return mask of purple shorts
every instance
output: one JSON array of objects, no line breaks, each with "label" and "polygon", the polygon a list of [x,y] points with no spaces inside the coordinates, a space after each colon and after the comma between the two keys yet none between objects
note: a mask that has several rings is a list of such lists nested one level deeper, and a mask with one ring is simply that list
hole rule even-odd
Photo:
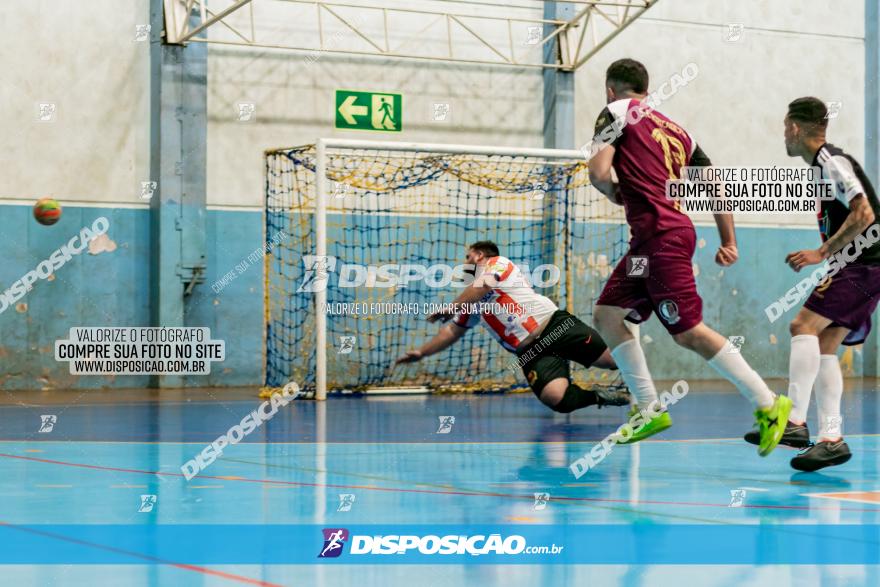
[{"label": "purple shorts", "polygon": [[628,321],[639,323],[648,319],[655,311],[668,332],[673,335],[689,330],[702,321],[702,301],[697,292],[692,261],[696,243],[696,233],[692,227],[669,230],[632,247],[616,266],[595,304],[631,309]]},{"label": "purple shorts", "polygon": [[863,343],[871,329],[871,317],[880,300],[880,265],[856,264],[845,265],[836,275],[819,283],[803,306],[819,315],[832,321],[831,326],[846,327],[850,332],[842,343],[846,345],[855,345]]}]

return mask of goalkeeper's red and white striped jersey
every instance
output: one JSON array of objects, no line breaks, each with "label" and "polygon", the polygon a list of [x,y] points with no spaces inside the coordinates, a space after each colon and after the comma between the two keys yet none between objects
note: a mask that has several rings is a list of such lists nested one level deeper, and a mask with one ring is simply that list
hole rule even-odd
[{"label": "goalkeeper's red and white striped jersey", "polygon": [[559,308],[548,298],[536,293],[517,266],[506,257],[498,256],[489,258],[481,273],[478,268],[477,279],[485,279],[485,284],[493,287],[479,303],[484,307],[488,306],[492,310],[479,313],[459,313],[453,322],[460,327],[471,328],[481,322],[494,337],[508,350],[512,352],[533,332],[547,323],[552,315]]}]

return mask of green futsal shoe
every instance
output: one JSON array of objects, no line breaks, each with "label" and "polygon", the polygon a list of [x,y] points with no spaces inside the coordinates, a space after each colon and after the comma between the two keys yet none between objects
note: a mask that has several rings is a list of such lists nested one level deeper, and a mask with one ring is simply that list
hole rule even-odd
[{"label": "green futsal shoe", "polygon": [[[618,440],[618,444],[631,444],[639,441],[664,431],[672,425],[672,421],[668,412],[664,411],[648,421],[637,431],[634,429],[633,434],[627,438]],[[634,405],[629,412],[630,420],[640,411]]]},{"label": "green futsal shoe", "polygon": [[758,450],[758,454],[763,457],[771,453],[779,443],[784,434],[792,406],[791,399],[783,395],[777,395],[773,405],[767,408],[760,408],[755,411],[755,417],[760,439]]}]

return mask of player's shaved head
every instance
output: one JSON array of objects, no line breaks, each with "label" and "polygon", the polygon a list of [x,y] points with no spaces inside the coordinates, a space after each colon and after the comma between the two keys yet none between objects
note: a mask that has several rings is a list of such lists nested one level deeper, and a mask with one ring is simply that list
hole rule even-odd
[{"label": "player's shaved head", "polygon": [[791,102],[788,106],[787,119],[792,122],[798,125],[807,136],[812,136],[823,135],[828,123],[828,111],[824,102],[814,97],[802,97]]},{"label": "player's shaved head", "polygon": [[478,241],[474,243],[469,246],[469,250],[472,250],[480,252],[489,257],[499,256],[499,250],[497,246],[494,242],[487,240],[482,241]]},{"label": "player's shaved head", "polygon": [[649,75],[644,65],[636,60],[625,58],[613,62],[608,68],[606,72],[606,86],[610,88],[618,95],[622,95],[628,92],[641,95],[646,94],[649,83]]}]

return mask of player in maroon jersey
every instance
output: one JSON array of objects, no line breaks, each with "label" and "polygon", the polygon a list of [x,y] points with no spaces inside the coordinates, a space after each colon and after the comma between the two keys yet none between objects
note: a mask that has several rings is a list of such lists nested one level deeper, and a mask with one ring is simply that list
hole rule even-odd
[{"label": "player in maroon jersey", "polygon": [[[639,324],[655,312],[678,345],[697,352],[721,375],[732,382],[755,407],[755,417],[760,436],[759,454],[766,457],[780,441],[792,404],[786,396],[776,396],[728,340],[702,322],[702,301],[697,292],[692,267],[696,238],[693,223],[666,194],[667,180],[680,178],[683,167],[712,165],[691,135],[676,123],[651,107],[647,92],[649,77],[644,65],[632,59],[621,59],[611,64],[606,73],[607,106],[598,117],[589,166],[591,183],[613,202],[623,206],[632,235],[629,251],[616,267],[598,299],[594,317],[595,324],[611,351],[623,378],[638,403],[631,415],[647,410],[647,420],[624,442],[635,442],[671,427],[671,418],[660,402],[639,341],[624,324],[625,319]],[[721,241],[715,260],[721,266],[733,265],[738,257],[733,220],[730,214],[714,214]],[[613,180],[612,167],[618,180]]]}]

